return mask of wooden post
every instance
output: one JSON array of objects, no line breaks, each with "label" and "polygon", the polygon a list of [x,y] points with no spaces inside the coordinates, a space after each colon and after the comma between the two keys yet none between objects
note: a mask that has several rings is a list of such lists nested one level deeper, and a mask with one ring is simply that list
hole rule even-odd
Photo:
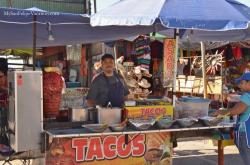
[{"label": "wooden post", "polygon": [[204,88],[203,90],[204,98],[207,98],[207,87],[206,72],[206,66],[205,51],[205,46],[204,42],[200,42],[201,44],[201,48],[202,62],[202,69],[203,83],[203,88]]},{"label": "wooden post", "polygon": [[222,140],[218,140],[218,165],[224,165],[224,149],[222,145]]},{"label": "wooden post", "polygon": [[33,17],[33,57],[32,55],[33,61],[33,71],[35,71],[36,59],[36,39],[37,35],[36,37],[37,29],[37,21],[36,23],[37,19],[37,17],[35,14]]}]

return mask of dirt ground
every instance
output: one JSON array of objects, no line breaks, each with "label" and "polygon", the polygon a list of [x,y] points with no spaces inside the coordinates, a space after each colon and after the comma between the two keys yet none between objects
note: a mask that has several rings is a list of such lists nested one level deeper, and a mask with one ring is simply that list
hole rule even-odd
[{"label": "dirt ground", "polygon": [[[178,147],[174,149],[174,158],[173,165],[217,165],[217,154],[218,154],[217,150],[217,146],[214,146],[211,140],[195,140],[197,141],[179,142],[178,143]],[[224,164],[227,165],[243,165],[243,163],[239,155],[238,149],[234,146],[229,146],[224,148],[225,160]]]}]

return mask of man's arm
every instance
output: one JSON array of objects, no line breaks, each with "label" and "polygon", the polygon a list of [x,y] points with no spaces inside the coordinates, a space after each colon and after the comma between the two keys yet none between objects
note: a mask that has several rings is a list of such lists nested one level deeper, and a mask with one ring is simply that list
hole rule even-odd
[{"label": "man's arm", "polygon": [[229,109],[231,115],[238,115],[244,113],[250,105],[249,99],[250,99],[248,94],[243,94],[240,98],[240,102],[237,103],[233,108]]},{"label": "man's arm", "polygon": [[241,114],[245,112],[248,106],[244,103],[242,102],[238,102],[233,108],[229,109],[230,115],[232,115],[232,116]]}]

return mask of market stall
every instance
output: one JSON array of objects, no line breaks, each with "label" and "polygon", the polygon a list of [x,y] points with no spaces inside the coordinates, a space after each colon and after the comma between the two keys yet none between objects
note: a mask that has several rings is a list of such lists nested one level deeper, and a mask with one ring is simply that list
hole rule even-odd
[{"label": "market stall", "polygon": [[[209,124],[203,122],[201,117],[199,121],[197,116],[207,116],[208,112],[208,104],[204,102],[202,107],[206,104],[207,108],[197,109],[195,112],[192,108],[186,113],[180,110],[179,113],[184,119],[173,118],[174,113],[171,99],[164,98],[150,99],[150,92],[142,92],[150,87],[149,82],[141,83],[142,77],[149,78],[153,76],[144,69],[130,65],[131,69],[131,78],[136,78],[136,84],[130,83],[131,95],[132,100],[125,102],[125,106],[123,109],[111,108],[106,108],[89,109],[83,105],[83,99],[89,89],[85,88],[66,88],[62,94],[63,85],[61,79],[60,71],[54,67],[44,68],[43,81],[41,81],[41,71],[22,71],[14,72],[14,81],[12,84],[13,91],[22,91],[22,93],[14,93],[10,96],[16,98],[11,100],[17,100],[17,105],[23,104],[14,108],[10,108],[10,112],[15,111],[16,115],[25,115],[27,118],[19,118],[18,123],[27,121],[31,112],[34,119],[42,117],[43,124],[42,128],[45,134],[40,138],[40,132],[41,125],[40,120],[34,120],[31,128],[36,132],[36,138],[32,135],[32,140],[25,138],[20,140],[31,145],[20,146],[15,144],[19,143],[20,132],[16,132],[18,136],[17,141],[10,141],[15,143],[13,146],[17,152],[27,151],[22,154],[12,154],[6,161],[14,159],[21,159],[34,158],[39,158],[44,157],[47,164],[55,164],[59,163],[70,164],[100,163],[115,162],[137,162],[138,164],[151,163],[156,163],[171,164],[172,160],[171,156],[173,151],[172,142],[172,138],[198,136],[212,137],[214,133],[229,132],[228,128],[232,128],[232,125],[217,125],[217,122]],[[38,83],[38,79],[33,77],[38,75],[40,83],[43,82],[43,90],[37,90],[30,88],[30,90],[38,92],[35,94],[43,95],[43,109],[38,107],[33,107],[32,111],[23,111],[30,106],[29,99],[19,96],[26,96],[30,91],[25,90],[29,84]],[[25,128],[20,124],[13,131],[23,130],[21,133],[28,133],[24,130],[30,127],[29,122]],[[44,154],[34,153],[33,151],[41,149],[37,144],[42,139],[42,147]],[[185,103],[185,99],[193,99],[184,97],[180,102]],[[190,117],[192,116],[197,118],[189,120],[184,117]],[[62,112],[66,112],[66,115],[61,116]],[[88,148],[88,151],[82,150],[82,148]],[[123,71],[120,65],[118,70]],[[73,81],[71,85],[77,83]],[[129,75],[124,74],[125,78]],[[135,89],[139,87],[140,91]],[[40,100],[40,96],[36,101]],[[125,63],[125,69],[127,64]]]}]

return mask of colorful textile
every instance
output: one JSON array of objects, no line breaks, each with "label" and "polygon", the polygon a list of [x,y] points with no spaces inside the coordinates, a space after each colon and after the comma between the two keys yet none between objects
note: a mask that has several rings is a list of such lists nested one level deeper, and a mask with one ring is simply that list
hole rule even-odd
[{"label": "colorful textile", "polygon": [[86,46],[84,46],[82,47],[81,56],[81,73],[80,71],[81,75],[81,76],[86,77],[87,77],[87,70],[86,55]]},{"label": "colorful textile", "polygon": [[163,57],[163,43],[159,42],[161,41],[154,40],[156,41],[151,42],[150,46],[151,52],[151,57],[154,58],[162,59]]},{"label": "colorful textile", "polygon": [[146,36],[139,36],[135,41],[135,52],[136,50],[135,54],[137,58],[137,65],[149,70],[150,69],[151,57],[150,52],[151,54],[151,50],[149,45],[150,41],[148,37]]},{"label": "colorful textile", "polygon": [[233,55],[236,60],[240,60],[242,57],[242,52],[240,47],[233,47],[232,49]]}]

